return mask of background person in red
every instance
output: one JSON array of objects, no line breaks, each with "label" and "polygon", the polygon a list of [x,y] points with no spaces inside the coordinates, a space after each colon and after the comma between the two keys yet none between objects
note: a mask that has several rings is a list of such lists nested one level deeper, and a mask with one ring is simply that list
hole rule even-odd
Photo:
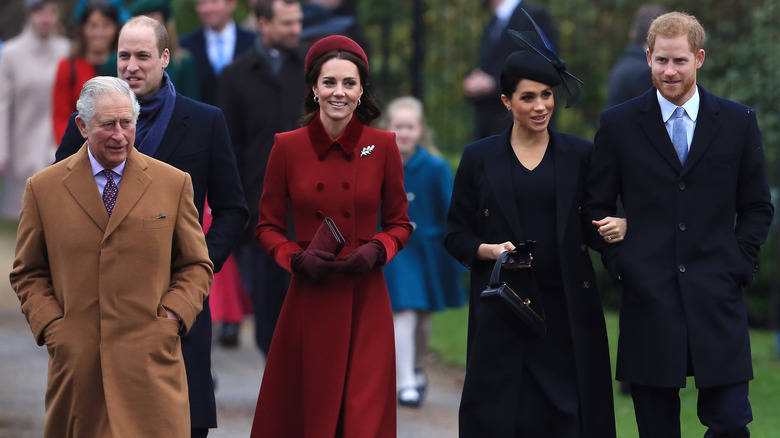
[{"label": "background person in red", "polygon": [[[281,265],[292,272],[292,280],[271,344],[253,424],[252,437],[310,436],[363,437],[396,437],[396,421],[394,343],[392,314],[381,266],[395,256],[407,242],[412,230],[407,214],[408,203],[403,184],[402,162],[393,134],[366,126],[381,113],[366,87],[369,63],[363,50],[351,38],[332,35],[314,44],[305,59],[306,81],[310,88],[305,103],[304,128],[276,135],[266,172],[256,235],[260,246]],[[347,242],[336,261],[331,254],[305,249],[325,217],[332,217]],[[288,204],[291,209],[298,242],[285,238]]]},{"label": "background person in red", "polygon": [[57,70],[53,92],[53,100],[52,111],[55,140],[59,141],[65,132],[71,114],[76,111],[76,103],[84,83],[90,79],[105,71],[110,71],[114,69],[116,59],[110,56],[117,48],[117,39],[120,26],[118,13],[115,7],[108,3],[92,1],[86,5],[80,19],[70,55],[60,60]]}]

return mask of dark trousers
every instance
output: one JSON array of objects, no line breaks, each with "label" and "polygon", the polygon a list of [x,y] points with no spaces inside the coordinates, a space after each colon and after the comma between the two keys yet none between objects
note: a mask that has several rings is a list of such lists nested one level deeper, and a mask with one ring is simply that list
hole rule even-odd
[{"label": "dark trousers", "polygon": [[[697,409],[697,414],[702,424],[708,428],[704,438],[746,438],[750,436],[747,424],[753,420],[752,412],[748,397],[749,382],[699,389]],[[631,390],[640,438],[680,438],[680,407],[679,388],[662,388],[631,384]]]},{"label": "dark trousers", "polygon": [[205,438],[208,436],[209,430],[208,428],[194,428],[192,429],[191,430],[191,438]]},{"label": "dark trousers", "polygon": [[249,294],[253,307],[255,327],[255,337],[258,348],[267,356],[275,327],[289,286],[290,274],[265,253],[253,240],[252,242],[240,242],[235,249],[234,254],[243,283]]}]

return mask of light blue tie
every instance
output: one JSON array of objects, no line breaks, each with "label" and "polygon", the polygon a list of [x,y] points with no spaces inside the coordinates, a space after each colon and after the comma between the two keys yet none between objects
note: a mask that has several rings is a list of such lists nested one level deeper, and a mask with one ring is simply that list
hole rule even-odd
[{"label": "light blue tie", "polygon": [[213,66],[216,75],[219,76],[222,70],[226,63],[225,42],[222,36],[215,37],[217,57],[216,62]]},{"label": "light blue tie", "polygon": [[687,134],[683,117],[685,113],[684,107],[677,107],[674,113],[674,120],[672,132],[672,142],[674,146],[681,163],[684,164],[688,154],[688,145]]}]

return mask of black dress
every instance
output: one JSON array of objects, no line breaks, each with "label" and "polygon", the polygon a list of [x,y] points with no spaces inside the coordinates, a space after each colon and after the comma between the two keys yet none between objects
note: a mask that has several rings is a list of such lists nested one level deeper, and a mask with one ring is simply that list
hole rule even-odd
[{"label": "black dress", "polygon": [[517,414],[517,437],[549,436],[562,437],[578,437],[578,418],[579,400],[565,296],[560,266],[556,235],[556,173],[552,143],[550,143],[542,160],[533,170],[529,170],[516,158],[512,163],[511,173],[520,224],[524,237],[538,242],[533,254],[532,268],[544,307],[548,333],[544,338],[524,341],[526,354],[522,369],[519,391],[520,402]]}]

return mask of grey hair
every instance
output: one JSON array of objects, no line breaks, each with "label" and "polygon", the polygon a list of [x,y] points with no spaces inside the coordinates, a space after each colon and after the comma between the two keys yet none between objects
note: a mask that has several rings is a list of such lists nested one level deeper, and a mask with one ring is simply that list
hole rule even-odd
[{"label": "grey hair", "polygon": [[105,76],[97,76],[87,81],[83,87],[76,105],[78,113],[87,126],[96,114],[95,101],[96,96],[113,95],[126,95],[130,97],[133,108],[134,123],[136,123],[140,112],[140,106],[135,95],[125,81],[117,77]]}]

